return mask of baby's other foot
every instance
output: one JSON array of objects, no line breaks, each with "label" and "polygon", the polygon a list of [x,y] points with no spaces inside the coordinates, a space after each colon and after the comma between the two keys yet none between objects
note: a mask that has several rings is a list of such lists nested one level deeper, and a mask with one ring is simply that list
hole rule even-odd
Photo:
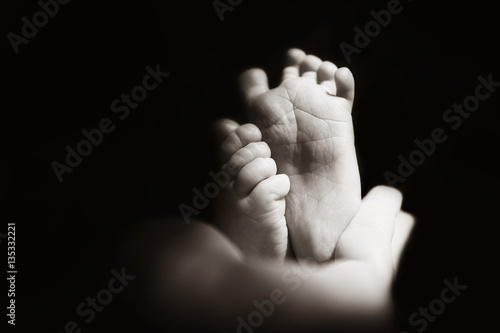
[{"label": "baby's other foot", "polygon": [[291,245],[298,260],[313,256],[318,261],[330,260],[339,237],[357,211],[361,201],[360,181],[354,143],[354,134],[351,113],[354,96],[354,80],[348,68],[338,68],[332,63],[321,59],[297,49],[290,49],[287,54],[287,65],[284,69],[281,84],[269,91],[266,73],[259,69],[251,69],[241,75],[240,82],[250,118],[262,131],[263,141],[269,144],[279,172],[289,175],[291,186],[290,192],[286,198],[286,217],[290,234]]},{"label": "baby's other foot", "polygon": [[288,193],[290,185],[287,175],[276,175],[277,169],[276,164],[271,157],[271,151],[268,145],[261,141],[261,132],[254,124],[239,125],[231,120],[220,120],[216,126],[217,133],[226,137],[221,146],[219,153],[223,167],[233,178],[227,187],[222,190],[215,203],[214,222],[242,251],[247,257],[272,259],[283,262],[286,254],[288,242],[288,234],[285,216],[285,197]]}]

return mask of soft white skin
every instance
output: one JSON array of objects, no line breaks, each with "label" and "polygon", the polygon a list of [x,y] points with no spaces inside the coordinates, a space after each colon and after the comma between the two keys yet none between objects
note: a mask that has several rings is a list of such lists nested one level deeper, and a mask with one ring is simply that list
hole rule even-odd
[{"label": "soft white skin", "polygon": [[243,73],[240,78],[240,84],[251,121],[259,127],[262,133],[262,138],[270,147],[279,172],[289,176],[291,185],[290,191],[286,198],[286,210],[285,214],[293,250],[298,260],[312,257],[319,261],[326,261],[332,258],[333,252],[340,236],[355,214],[361,202],[361,194],[359,174],[354,143],[354,134],[351,113],[354,96],[354,78],[347,68],[338,69],[333,63],[321,60],[298,49],[290,49],[288,53],[281,83],[278,87],[269,90],[266,73],[259,69],[252,69]]},{"label": "soft white skin", "polygon": [[216,130],[220,136],[225,137],[220,147],[220,156],[223,169],[230,170],[234,177],[226,188],[222,189],[215,203],[215,223],[241,250],[247,259],[266,259],[283,262],[285,257],[288,245],[288,232],[285,217],[285,198],[290,188],[290,183],[287,175],[276,175],[277,168],[268,145],[261,141],[261,132],[254,124],[239,125],[231,120],[220,120],[216,126]]},{"label": "soft white skin", "polygon": [[400,210],[402,197],[398,191],[387,187],[378,187],[371,190],[364,198],[358,211],[340,238],[334,260],[321,265],[298,265],[295,261],[287,260],[281,265],[268,265],[264,262],[247,262],[238,247],[216,228],[201,221],[193,221],[187,228],[181,219],[151,221],[139,224],[131,239],[126,244],[127,267],[142,272],[142,279],[133,285],[141,287],[141,297],[147,300],[140,309],[147,319],[150,315],[156,324],[168,331],[172,322],[197,331],[237,332],[239,315],[245,319],[256,310],[254,303],[268,301],[276,290],[283,292],[284,302],[275,306],[273,314],[264,318],[264,324],[258,328],[258,332],[391,332],[384,322],[390,321],[390,300],[392,280],[398,268],[399,259],[414,224],[414,217]]}]

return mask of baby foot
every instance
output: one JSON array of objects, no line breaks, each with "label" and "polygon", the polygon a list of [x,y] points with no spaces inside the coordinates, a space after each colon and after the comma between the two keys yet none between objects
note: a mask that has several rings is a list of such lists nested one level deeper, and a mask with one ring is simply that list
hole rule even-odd
[{"label": "baby foot", "polygon": [[291,245],[298,259],[313,257],[319,261],[325,261],[331,258],[338,238],[355,214],[360,204],[361,194],[359,174],[354,144],[354,134],[351,113],[354,96],[354,80],[350,71],[346,68],[338,68],[331,62],[321,60],[298,49],[290,49],[287,54],[287,65],[284,69],[281,84],[276,88],[269,90],[266,73],[259,69],[251,69],[241,75],[240,82],[250,118],[261,130],[263,139],[270,147],[279,172],[289,175],[291,186],[290,191],[286,198],[286,219],[290,234]]},{"label": "baby foot", "polygon": [[285,175],[276,175],[277,170],[276,163],[271,158],[271,152],[269,147],[266,143],[261,141],[261,132],[254,124],[239,125],[229,120],[222,120],[216,125],[219,135],[227,136],[220,148],[221,161],[224,164],[222,168],[233,178],[227,187],[222,190],[215,203],[214,222],[242,251],[246,256],[273,259],[283,261],[287,250],[288,240],[288,232],[285,217],[285,199],[290,187],[289,178]]}]

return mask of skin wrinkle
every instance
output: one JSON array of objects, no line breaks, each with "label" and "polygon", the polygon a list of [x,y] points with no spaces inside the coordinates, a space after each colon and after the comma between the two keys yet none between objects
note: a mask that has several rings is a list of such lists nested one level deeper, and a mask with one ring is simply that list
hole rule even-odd
[{"label": "skin wrinkle", "polygon": [[[263,128],[263,131],[272,131],[271,128],[274,127],[281,127],[296,126],[296,124],[285,124],[285,121],[282,121],[286,116],[292,112],[295,114],[294,110],[298,110],[319,120],[323,122],[330,128],[328,122],[340,123],[344,123],[348,124],[350,121],[339,121],[331,119],[322,119],[314,115],[295,106],[293,106],[292,110],[288,111],[281,117],[277,119],[268,126]],[[299,141],[297,136],[297,143],[283,143],[280,145],[297,145],[298,143],[302,144],[312,142],[316,142],[322,140],[326,140],[332,138],[343,138],[341,135],[318,139],[311,139],[308,141]],[[299,131],[303,134],[307,134],[298,128],[297,127],[297,131]],[[283,123],[278,123],[281,121]]]},{"label": "skin wrinkle", "polygon": [[[268,128],[273,126],[272,125],[276,124],[284,117],[292,112],[293,112],[293,104],[291,101],[290,96],[287,89],[285,89],[286,94],[287,92],[288,99],[284,96],[278,95],[275,97],[279,97],[284,99],[291,104],[292,104],[292,109],[289,111],[285,111],[284,115],[278,116],[277,115],[277,119],[273,120],[269,120],[269,118],[267,122],[269,124],[270,122],[270,125],[266,127],[262,127],[264,128]],[[269,111],[266,115],[266,117],[269,117]]]},{"label": "skin wrinkle", "polygon": [[[339,139],[343,139],[343,137],[339,136],[333,136],[331,137],[314,140],[312,139],[308,141],[299,142],[299,144],[309,143],[319,141],[325,141],[330,139],[334,139],[338,138]],[[284,146],[298,145],[298,143],[285,143],[281,144],[281,143],[279,144],[272,144],[275,145],[286,145]],[[331,154],[332,156],[335,154]]]},{"label": "skin wrinkle", "polygon": [[[261,127],[263,140],[270,145],[272,156],[281,167],[278,171],[287,174],[291,180],[291,189],[286,199],[287,207],[284,215],[297,225],[295,241],[308,243],[312,238],[330,240],[329,233],[337,234],[340,230],[329,230],[329,224],[323,223],[333,216],[349,215],[349,200],[341,200],[336,204],[331,203],[341,198],[340,194],[346,192],[347,186],[354,178],[342,176],[350,173],[348,169],[353,156],[349,150],[354,146],[352,135],[352,117],[350,111],[351,105],[347,99],[337,96],[330,96],[321,90],[313,90],[308,82],[301,80],[282,85],[270,93],[263,93],[254,105],[258,112],[253,114]],[[312,235],[299,225],[308,225],[314,221],[309,221],[311,216],[317,216],[323,222],[318,224],[319,233]],[[323,244],[322,249],[317,249],[319,253],[333,252],[333,243],[331,249]],[[306,186],[318,186],[318,191],[308,191]],[[289,207],[296,207],[293,220]],[[308,208],[302,205],[303,200],[308,202]],[[341,98],[334,101],[330,98]]]},{"label": "skin wrinkle", "polygon": [[[329,110],[330,108],[327,102],[327,98],[334,97],[335,98],[341,99],[343,101],[347,102],[348,105],[344,107],[347,109],[349,109],[349,102],[344,98],[336,96],[332,96],[330,95],[329,97],[327,96],[323,96],[322,100],[326,105]],[[309,101],[306,101],[307,105],[307,110],[311,110],[313,108],[310,108],[309,103]],[[290,97],[288,90],[288,89],[286,90],[290,101],[293,104],[292,100]],[[296,90],[295,94],[295,98],[297,95],[300,88],[300,87]],[[346,121],[344,122],[350,123],[349,119],[348,121]],[[295,102],[295,100],[297,98],[293,99]],[[319,120],[323,120],[325,119],[321,119]],[[333,111],[334,113],[334,110],[330,110]],[[341,122],[340,120],[339,122]]]},{"label": "skin wrinkle", "polygon": [[[267,222],[267,219],[264,219],[265,222],[262,222],[263,219],[262,218],[267,215],[271,215],[276,211],[280,209],[278,208],[274,208],[274,209],[262,214],[257,215],[253,214],[245,214],[245,216],[249,218],[253,223],[259,224],[263,224],[267,226],[271,226],[271,224]],[[273,226],[273,230],[276,225],[272,225]],[[280,225],[278,224],[277,224],[278,226]]]},{"label": "skin wrinkle", "polygon": [[[355,157],[351,109],[352,105],[348,100],[339,96],[329,96],[325,91],[326,87],[310,78],[295,78],[270,90],[264,71],[249,70],[240,78],[249,118],[259,128],[260,140],[267,143],[266,157],[271,157],[279,168],[280,178],[252,189],[256,192],[244,198],[236,197],[237,201],[245,210],[238,214],[244,217],[240,228],[246,232],[256,230],[251,238],[249,233],[242,237],[238,235],[238,229],[230,228],[233,236],[244,240],[242,247],[246,245],[255,249],[248,254],[279,253],[280,257],[286,250],[285,244],[291,244],[292,238],[297,247],[295,253],[299,261],[310,256],[322,260],[330,259],[340,234],[356,209],[359,201],[357,190],[359,186],[356,173],[357,165]],[[238,157],[232,162],[243,165],[252,158],[245,149],[240,148]],[[279,201],[275,200],[278,196],[272,189],[284,191],[279,180],[287,178],[287,196],[280,197]],[[354,95],[353,87],[345,83],[345,94]],[[261,248],[266,239],[270,242],[268,250]],[[334,86],[333,71],[328,75]],[[252,147],[255,155],[263,152]],[[265,174],[257,172],[257,180]],[[245,183],[245,190],[253,184]],[[267,196],[266,190],[271,190],[271,196]],[[259,163],[252,165],[258,169]],[[235,125],[229,124],[231,130]],[[241,138],[247,144],[248,140]],[[261,223],[264,227],[259,229]]]},{"label": "skin wrinkle", "polygon": [[300,173],[297,169],[295,172],[291,171],[286,172],[288,176],[305,176],[308,174],[313,174],[320,177],[325,178],[326,178],[331,181],[334,181],[330,179],[329,179],[325,176],[313,173],[316,171],[320,168],[329,167],[329,165],[319,163],[315,163],[319,165],[314,169],[312,170],[307,170],[309,171],[305,172]]},{"label": "skin wrinkle", "polygon": [[328,122],[339,123],[344,123],[349,124],[352,122],[348,121],[344,121],[332,119],[328,119],[318,118],[320,117],[313,114],[310,112],[302,110],[301,108],[296,107],[294,108],[313,117],[319,120],[325,122],[328,126]]},{"label": "skin wrinkle", "polygon": [[[297,109],[314,117],[322,121],[326,122],[326,120],[338,123],[350,123],[350,121],[340,121],[332,119],[323,119],[316,116],[309,112],[302,110],[302,108],[298,108],[291,100],[295,100],[298,93],[298,88],[295,92],[295,98],[292,99],[289,92],[289,89],[285,89],[288,98],[284,97],[285,96],[277,95],[280,97],[285,99],[286,101],[291,103],[293,107],[292,110],[285,112],[285,114],[284,115],[273,122],[266,128],[269,128],[273,126],[271,125],[276,125],[279,120],[283,119],[283,117],[296,109]],[[346,99],[336,96],[329,96],[339,98],[343,100],[345,100]],[[309,110],[310,108],[308,101],[306,101],[308,105],[306,109]],[[327,100],[323,97],[323,101],[327,104]]]},{"label": "skin wrinkle", "polygon": [[[335,137],[339,138],[343,138],[343,136],[341,135],[331,135],[326,138],[326,139],[331,138],[335,138]],[[332,129],[330,125],[324,121],[328,127],[328,133],[329,135],[332,130]],[[312,117],[316,119],[321,120],[321,118],[316,117],[318,116],[311,115]],[[298,109],[299,110],[307,114],[310,114],[305,111]],[[347,123],[345,122],[336,122],[339,123]],[[305,143],[303,142],[296,142],[299,143]],[[316,140],[320,140],[322,139],[318,139]],[[310,140],[313,141],[315,140]],[[334,122],[333,120],[332,122]]]},{"label": "skin wrinkle", "polygon": [[327,100],[328,98],[332,98],[331,97],[340,99],[346,101],[346,99],[335,95],[329,95],[325,97],[324,96],[323,101],[326,102],[324,103],[328,105]]},{"label": "skin wrinkle", "polygon": [[[283,127],[290,126],[296,126],[296,122],[295,124],[286,124],[286,122],[281,120],[286,117],[286,116],[294,111],[295,107],[294,107],[289,111],[285,112],[282,116],[278,118],[273,122],[270,123],[269,126],[261,128],[263,132],[267,131],[271,131],[271,128],[274,126],[285,126]],[[281,121],[282,121],[282,123],[278,123]]]},{"label": "skin wrinkle", "polygon": [[[316,200],[318,203],[322,201],[327,196],[331,193],[332,193],[333,191],[336,196],[336,192],[333,189],[333,187],[328,192],[321,197],[319,198],[312,196],[308,193],[304,194],[307,196]],[[332,182],[334,187],[337,186],[344,186],[344,185],[333,180],[331,180],[325,177],[315,174],[318,177],[328,180],[331,184]],[[296,192],[294,191],[290,191],[290,193],[293,194]],[[302,175],[296,175],[299,176],[304,176]]]},{"label": "skin wrinkle", "polygon": [[[323,122],[328,126],[330,132],[331,129],[329,123],[328,125],[328,121],[336,123],[344,123],[348,124],[350,122],[348,121],[339,121],[328,119],[322,119],[310,113],[299,108],[294,106],[294,109],[291,111],[296,110],[298,110],[304,113],[313,117],[314,118]],[[342,136],[338,135],[340,136],[331,136],[326,138],[320,139],[316,139],[319,140],[325,140],[325,139],[337,137],[342,138]],[[312,141],[317,141],[312,139],[309,141],[299,141],[296,143],[306,143]],[[275,123],[270,126],[266,129],[270,129],[273,125],[278,125]],[[307,134],[305,132],[301,131],[303,134]],[[301,129],[297,128],[298,132]]]}]

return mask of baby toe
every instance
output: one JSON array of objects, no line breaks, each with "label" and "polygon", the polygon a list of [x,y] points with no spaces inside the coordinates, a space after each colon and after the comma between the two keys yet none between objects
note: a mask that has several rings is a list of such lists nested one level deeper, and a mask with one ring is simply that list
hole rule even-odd
[{"label": "baby toe", "polygon": [[323,63],[321,59],[313,55],[307,55],[304,59],[300,65],[299,70],[300,75],[302,75],[305,73],[313,71],[313,72],[317,72],[322,63]]},{"label": "baby toe", "polygon": [[279,175],[274,175],[258,183],[247,198],[249,204],[254,212],[262,217],[266,217],[268,221],[273,220],[277,222],[281,220],[284,216],[286,205],[285,197],[288,193],[290,189],[290,182],[288,176],[281,174]]},{"label": "baby toe", "polygon": [[257,197],[262,198],[267,201],[270,199],[275,200],[279,200],[285,197],[289,193],[290,187],[290,181],[288,176],[284,174],[277,174],[279,175],[274,175],[260,182],[253,190],[251,195]]},{"label": "baby toe", "polygon": [[234,191],[240,195],[245,196],[249,195],[252,190],[262,181],[276,174],[277,170],[276,164],[274,160],[270,158],[261,158],[259,157],[243,167],[237,176],[234,183]]},{"label": "baby toe", "polygon": [[334,79],[335,72],[338,70],[337,66],[331,62],[327,61],[324,61],[320,66],[318,70],[318,82],[321,83],[321,82]]},{"label": "baby toe", "polygon": [[351,106],[354,100],[355,90],[355,85],[354,78],[350,70],[346,67],[342,67],[335,72],[335,78],[334,76],[335,83],[337,87],[337,96],[344,98],[350,102]]},{"label": "baby toe", "polygon": [[306,55],[303,51],[299,49],[294,48],[289,50],[288,50],[286,54],[285,67],[283,70],[282,81],[292,78],[297,78],[300,76],[299,71],[299,66],[306,56]]},{"label": "baby toe", "polygon": [[230,170],[233,175],[239,173],[242,168],[253,161],[258,158],[271,158],[271,151],[268,145],[262,141],[258,142],[253,142],[247,145],[239,150],[232,156],[227,164],[226,168]]},{"label": "baby toe", "polygon": [[304,59],[306,56],[305,52],[297,48],[292,48],[287,51],[286,56],[285,65],[288,66],[296,66],[297,68]]},{"label": "baby toe", "polygon": [[216,121],[213,126],[213,130],[217,138],[218,144],[222,143],[227,137],[237,129],[240,125],[236,122],[230,119],[224,118],[223,118]]},{"label": "baby toe", "polygon": [[256,126],[252,124],[244,124],[235,129],[235,131],[230,134],[222,144],[220,148],[220,154],[222,163],[227,163],[231,156],[237,152],[237,151],[245,146],[250,143],[260,141],[262,137],[260,130]]}]

